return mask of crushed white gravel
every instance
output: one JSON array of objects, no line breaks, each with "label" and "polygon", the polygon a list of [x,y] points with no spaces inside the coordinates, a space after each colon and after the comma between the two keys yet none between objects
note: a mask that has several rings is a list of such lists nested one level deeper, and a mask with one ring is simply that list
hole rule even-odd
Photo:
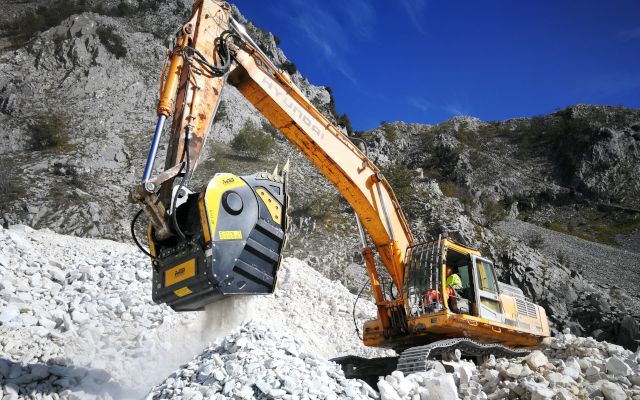
[{"label": "crushed white gravel", "polygon": [[[302,350],[327,358],[348,354],[370,356],[381,352],[365,348],[356,335],[352,318],[352,307],[355,297],[342,284],[328,280],[298,259],[286,259],[280,271],[278,289],[275,295],[228,299],[209,306],[205,312],[175,313],[167,307],[153,304],[150,294],[150,263],[135,247],[107,240],[84,239],[56,234],[47,230],[35,231],[25,226],[17,226],[10,230],[0,229],[0,380],[10,395],[16,387],[23,393],[88,397],[95,395],[116,398],[139,396],[181,364],[200,352],[209,343],[241,325],[243,321],[258,320],[296,335]],[[358,325],[375,316],[375,305],[361,298],[356,309]],[[4,365],[9,365],[10,372],[4,373]]]},{"label": "crushed white gravel", "polygon": [[[355,335],[351,313],[354,295],[338,282],[329,281],[298,259],[286,259],[281,270],[279,287],[275,295],[232,299],[209,306],[205,312],[181,313],[153,304],[150,298],[150,264],[133,246],[103,240],[81,239],[18,226],[10,230],[0,229],[0,399],[124,399],[133,398],[190,400],[235,398],[330,399],[507,399],[575,399],[640,400],[640,352],[633,353],[621,347],[589,338],[578,338],[566,331],[554,338],[549,345],[525,358],[511,360],[491,358],[479,367],[467,360],[435,362],[432,371],[405,376],[399,371],[381,378],[374,389],[360,380],[346,379],[338,366],[327,359],[343,355],[378,356],[390,353],[364,347]],[[355,311],[359,324],[375,315],[375,306],[362,298]]]}]

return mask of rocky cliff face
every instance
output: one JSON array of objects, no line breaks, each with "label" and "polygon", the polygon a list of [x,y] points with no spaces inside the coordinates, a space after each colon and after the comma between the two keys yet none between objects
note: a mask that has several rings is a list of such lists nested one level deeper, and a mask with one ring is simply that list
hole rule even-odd
[{"label": "rocky cliff face", "polygon": [[[126,203],[127,190],[141,175],[155,118],[154,109],[159,83],[159,73],[174,29],[182,23],[191,6],[179,2],[138,2],[119,12],[119,4],[101,3],[86,6],[87,11],[73,15],[16,47],[5,49],[0,55],[0,150],[3,156],[2,168],[8,172],[2,181],[3,194],[2,209],[9,218],[78,235],[120,238],[126,238],[131,209]],[[227,143],[248,120],[260,125],[264,120],[233,87],[226,87],[223,96],[223,112],[213,128],[211,143]],[[249,31],[278,65],[288,61],[270,34],[249,25]],[[312,86],[298,73],[292,73],[294,81],[315,104],[327,108],[331,95],[323,88]],[[204,168],[201,174],[213,172]],[[41,13],[52,12],[49,7]],[[159,160],[164,155],[162,146]]]},{"label": "rocky cliff face", "polygon": [[[638,339],[636,277],[627,280],[631,285],[618,285],[606,276],[585,273],[590,270],[637,271],[640,152],[640,111],[617,107],[575,106],[547,116],[486,123],[470,117],[458,117],[435,126],[394,122],[358,135],[366,141],[369,153],[392,183],[418,237],[431,237],[443,232],[480,249],[495,260],[503,279],[523,288],[527,295],[547,308],[557,330],[563,327],[635,348]],[[54,13],[54,3],[33,1],[10,4],[2,27],[10,27],[30,17],[43,30],[25,38],[6,28],[0,52],[0,177],[1,211],[8,220],[81,236],[128,240],[129,220],[135,209],[126,203],[127,188],[140,177],[152,133],[159,74],[174,29],[186,19],[190,2],[138,1],[122,2],[70,2],[74,15]],[[216,120],[194,185],[204,183],[215,172],[252,173],[290,157],[293,165],[291,184],[294,209],[289,255],[305,259],[324,274],[343,281],[351,290],[359,289],[366,280],[359,255],[357,234],[350,209],[330,184],[288,143],[278,138],[272,153],[257,161],[235,157],[227,144],[248,119],[261,127],[264,119],[230,86],[223,93],[223,110]],[[588,248],[592,240],[604,243],[620,262],[594,253],[588,265],[579,257],[585,247],[564,246],[563,239],[553,239],[562,248],[552,247],[518,223],[548,232],[548,227],[564,238],[569,234],[589,241],[579,242]],[[333,119],[335,105],[328,89],[312,85],[297,71],[292,78],[321,110]],[[288,61],[272,36],[238,16],[268,55],[280,66]]]}]

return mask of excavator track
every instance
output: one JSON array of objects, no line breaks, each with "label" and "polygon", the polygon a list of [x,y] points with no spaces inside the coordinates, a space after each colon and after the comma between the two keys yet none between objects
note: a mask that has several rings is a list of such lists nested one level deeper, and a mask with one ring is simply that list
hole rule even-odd
[{"label": "excavator track", "polygon": [[447,339],[434,342],[427,345],[414,347],[404,350],[398,360],[397,370],[401,371],[406,374],[428,371],[431,367],[433,358],[447,354],[452,354],[458,349],[462,355],[474,357],[484,357],[492,354],[497,357],[504,357],[509,358],[523,356],[529,354],[531,350],[527,349],[512,349],[499,344],[485,344],[464,338],[459,338],[455,339]]}]

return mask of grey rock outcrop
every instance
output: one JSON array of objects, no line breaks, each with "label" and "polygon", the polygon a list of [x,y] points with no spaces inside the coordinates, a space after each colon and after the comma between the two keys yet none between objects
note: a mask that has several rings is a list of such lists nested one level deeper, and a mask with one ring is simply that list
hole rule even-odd
[{"label": "grey rock outcrop", "polygon": [[[175,27],[184,22],[191,3],[179,1],[161,2],[147,1],[131,2],[125,7],[118,2],[89,2],[83,12],[73,15],[16,47],[0,50],[0,153],[3,157],[0,167],[9,173],[0,183],[1,190],[12,195],[0,199],[0,208],[11,220],[82,236],[124,239],[128,237],[128,225],[134,209],[126,204],[128,189],[141,175],[155,121],[154,109],[162,66]],[[222,96],[223,110],[212,129],[210,145],[204,152],[211,157],[211,146],[229,142],[248,120],[260,127],[266,120],[232,87],[227,85]],[[234,9],[237,16],[278,66],[289,60],[276,45],[274,36],[255,27]],[[326,88],[313,86],[297,70],[291,77],[311,101],[333,118],[329,108],[331,97]],[[38,5],[54,7],[55,3],[24,2],[22,9],[13,6],[17,16]],[[158,160],[162,160],[167,146],[162,143]],[[202,167],[201,176],[210,176],[212,171]]]}]

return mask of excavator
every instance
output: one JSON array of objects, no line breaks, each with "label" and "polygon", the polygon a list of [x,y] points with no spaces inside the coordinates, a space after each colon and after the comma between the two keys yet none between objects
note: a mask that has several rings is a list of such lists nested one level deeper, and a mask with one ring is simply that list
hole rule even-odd
[{"label": "excavator", "polygon": [[[523,355],[550,335],[546,310],[528,300],[519,288],[497,281],[493,263],[477,250],[443,236],[424,242],[417,242],[390,184],[355,141],[324,116],[304,95],[286,71],[276,66],[236,19],[229,4],[218,0],[196,0],[191,17],[178,31],[162,71],[155,131],[141,182],[130,189],[129,202],[142,206],[132,221],[132,234],[139,247],[152,259],[152,299],[177,311],[202,310],[205,305],[232,296],[270,294],[275,290],[289,223],[288,163],[280,170],[243,176],[220,172],[197,192],[187,187],[197,165],[226,85],[232,85],[330,181],[353,208],[362,246],[362,252],[378,317],[363,324],[362,333],[363,345],[395,349],[399,356],[374,361],[349,356],[338,359],[348,377],[362,377],[398,370],[408,373],[427,370],[432,359],[466,355],[474,357]],[[155,163],[165,123],[171,118],[164,169],[159,173]],[[135,223],[143,212],[148,219],[148,252],[135,237]],[[393,291],[383,289],[376,259],[382,264],[392,282]],[[461,283],[455,291],[447,286],[447,270],[457,273]]]}]

